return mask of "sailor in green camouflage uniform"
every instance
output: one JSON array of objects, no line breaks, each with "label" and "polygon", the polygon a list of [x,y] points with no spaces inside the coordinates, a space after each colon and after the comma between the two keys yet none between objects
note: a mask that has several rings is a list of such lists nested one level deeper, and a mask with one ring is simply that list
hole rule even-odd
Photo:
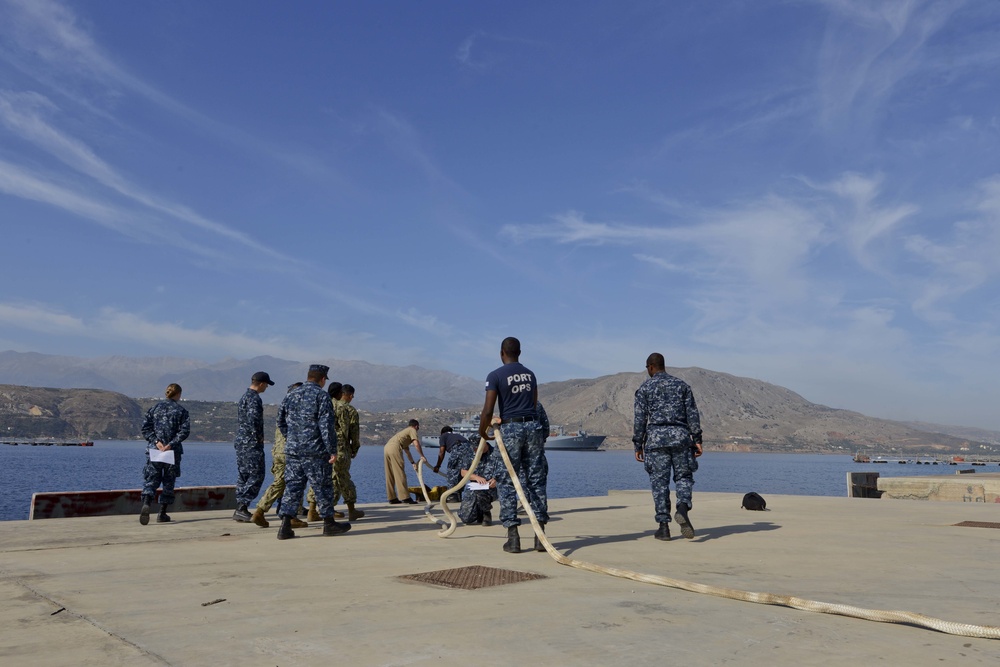
[{"label": "sailor in green camouflage uniform", "polygon": [[351,405],[356,391],[352,385],[344,384],[340,396],[335,398],[335,406],[338,422],[338,456],[334,466],[334,504],[343,496],[348,509],[348,518],[352,521],[364,517],[364,512],[356,509],[357,491],[350,474],[351,462],[358,455],[360,448],[360,431],[359,412]]},{"label": "sailor in green camouflage uniform", "polygon": [[[338,382],[332,382],[327,389],[335,415],[338,446],[337,460],[333,465],[332,477],[334,494],[333,499],[335,505],[342,495],[349,509],[349,520],[356,520],[364,516],[364,512],[356,509],[357,490],[350,476],[350,466],[352,458],[357,455],[358,448],[359,428],[356,409],[354,411],[354,440],[351,442],[351,414],[348,403],[343,400],[343,385]],[[319,520],[314,492],[311,487],[308,496],[310,520]],[[335,518],[344,518],[344,514],[337,510]]]},{"label": "sailor in green camouflage uniform", "polygon": [[696,458],[702,455],[702,433],[699,414],[692,391],[685,381],[666,373],[663,354],[653,353],[647,358],[646,369],[649,376],[636,392],[634,407],[634,430],[633,441],[636,460],[643,463],[650,477],[655,510],[655,518],[659,525],[654,538],[669,541],[670,501],[669,481],[672,468],[677,500],[675,519],[679,524],[683,537],[691,539],[696,535],[687,513],[692,509],[693,473],[699,468]]}]

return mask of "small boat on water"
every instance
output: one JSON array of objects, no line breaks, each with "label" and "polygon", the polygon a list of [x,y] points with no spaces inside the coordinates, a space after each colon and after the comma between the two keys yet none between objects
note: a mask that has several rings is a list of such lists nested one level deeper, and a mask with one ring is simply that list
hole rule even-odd
[{"label": "small boat on water", "polygon": [[[563,426],[553,425],[545,445],[546,450],[591,451],[597,450],[607,436],[590,434],[585,431],[567,432]],[[453,432],[460,434],[473,441],[478,437],[479,427],[479,416],[477,415],[472,418],[451,425]],[[439,436],[421,436],[421,445],[433,449],[439,447]]]}]

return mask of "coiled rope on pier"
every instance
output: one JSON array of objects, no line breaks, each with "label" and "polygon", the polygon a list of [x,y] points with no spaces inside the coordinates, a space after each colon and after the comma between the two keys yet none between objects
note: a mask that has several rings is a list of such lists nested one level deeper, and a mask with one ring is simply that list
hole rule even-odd
[{"label": "coiled rope on pier", "polygon": [[[905,611],[867,609],[844,604],[820,602],[797,597],[763,592],[754,592],[689,582],[664,576],[645,574],[623,569],[607,567],[567,557],[557,550],[548,540],[527,500],[517,473],[513,468],[499,429],[495,428],[494,432],[497,444],[521,504],[526,512],[536,536],[552,558],[560,564],[597,573],[724,598],[762,604],[788,607],[804,611],[832,614],[876,622],[907,624],[953,635],[990,639],[1000,639],[1000,627],[946,621],[921,614]],[[456,486],[446,492],[441,498],[442,508],[451,523],[437,535],[446,537],[454,533],[457,523],[454,516],[447,507],[446,497],[463,486],[474,471],[484,449],[485,440],[481,442],[470,470]],[[431,501],[427,500],[426,514],[433,522],[445,524],[441,521],[433,518],[430,513]]]}]

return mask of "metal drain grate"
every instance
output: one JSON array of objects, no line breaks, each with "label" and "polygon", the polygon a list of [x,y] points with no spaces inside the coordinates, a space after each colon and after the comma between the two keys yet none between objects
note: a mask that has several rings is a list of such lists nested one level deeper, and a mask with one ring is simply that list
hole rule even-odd
[{"label": "metal drain grate", "polygon": [[1000,523],[992,522],[970,521],[964,521],[953,525],[955,526],[968,527],[993,528],[1000,528]]},{"label": "metal drain grate", "polygon": [[547,578],[543,575],[476,565],[437,571],[399,576],[404,580],[432,584],[456,589],[471,590],[520,582]]}]

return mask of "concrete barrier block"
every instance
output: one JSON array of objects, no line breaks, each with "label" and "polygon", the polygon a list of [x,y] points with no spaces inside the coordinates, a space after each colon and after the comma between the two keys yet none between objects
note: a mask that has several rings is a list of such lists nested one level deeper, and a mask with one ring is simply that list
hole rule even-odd
[{"label": "concrete barrier block", "polygon": [[977,474],[973,480],[969,475],[956,476],[900,477],[880,478],[877,482],[877,487],[882,492],[882,499],[927,500],[959,502],[1000,503],[1000,475],[992,474]]},{"label": "concrete barrier block", "polygon": [[[57,492],[34,493],[32,497],[29,520],[37,519],[138,514],[142,508],[141,489],[125,490]],[[236,509],[235,485],[223,486],[183,487],[175,489],[175,501],[171,506],[171,511],[198,511]],[[156,498],[158,503],[159,494],[157,490]]]}]

